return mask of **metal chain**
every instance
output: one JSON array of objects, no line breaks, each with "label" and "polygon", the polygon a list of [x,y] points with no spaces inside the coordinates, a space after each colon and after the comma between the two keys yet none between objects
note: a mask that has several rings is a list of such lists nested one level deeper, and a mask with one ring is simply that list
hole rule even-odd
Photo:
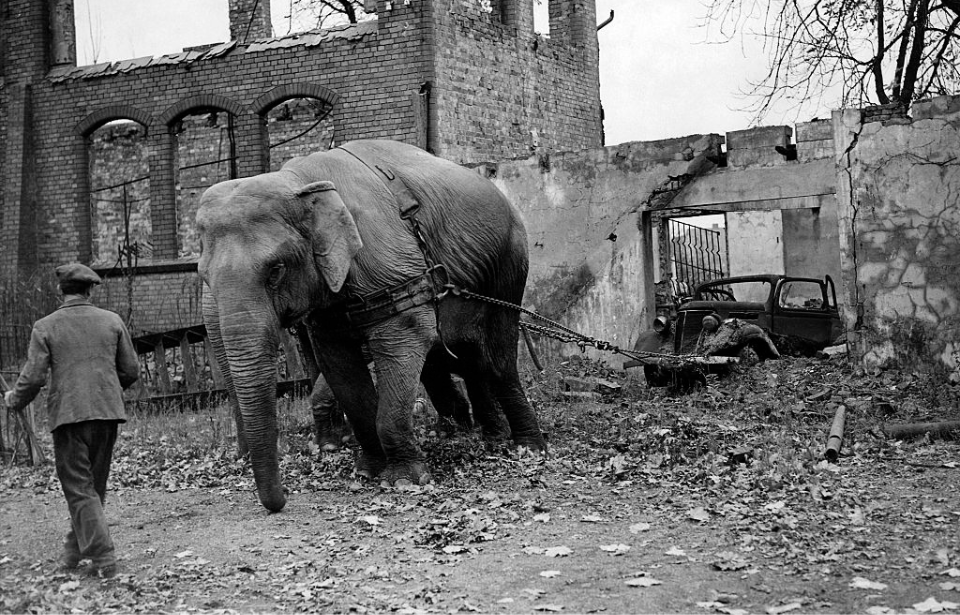
[{"label": "metal chain", "polygon": [[587,345],[602,351],[608,351],[637,360],[645,358],[667,358],[682,362],[702,356],[694,354],[685,354],[679,355],[646,351],[626,350],[606,341],[582,334],[559,323],[521,306],[510,302],[478,294],[458,287],[452,284],[446,284],[440,299],[448,293],[470,299],[481,301],[515,310],[538,320],[545,322],[548,326],[539,325],[525,322],[520,322],[521,326],[545,336],[553,338],[565,343],[576,343],[583,352]]}]

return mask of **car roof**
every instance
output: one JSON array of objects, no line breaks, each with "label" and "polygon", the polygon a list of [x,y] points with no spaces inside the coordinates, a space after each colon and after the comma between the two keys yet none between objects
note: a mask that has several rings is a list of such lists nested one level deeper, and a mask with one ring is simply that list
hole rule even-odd
[{"label": "car roof", "polygon": [[820,279],[807,277],[789,276],[781,274],[752,274],[754,275],[735,276],[720,278],[706,282],[702,282],[695,287],[695,292],[704,287],[721,284],[756,281],[763,281],[775,284],[779,281],[785,279],[814,282],[819,284],[824,281]]}]

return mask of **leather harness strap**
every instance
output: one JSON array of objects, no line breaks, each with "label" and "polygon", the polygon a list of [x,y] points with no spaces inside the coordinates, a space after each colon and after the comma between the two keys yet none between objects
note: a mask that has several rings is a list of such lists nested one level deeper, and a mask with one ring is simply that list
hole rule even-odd
[{"label": "leather harness strap", "polygon": [[437,330],[441,341],[448,353],[455,357],[443,341],[439,315],[439,302],[445,294],[445,288],[450,281],[445,266],[434,262],[416,217],[421,205],[403,181],[389,169],[369,162],[346,146],[342,145],[337,148],[351,155],[374,173],[394,196],[400,218],[408,222],[424,258],[426,269],[423,273],[391,288],[380,290],[362,297],[357,297],[346,305],[346,315],[349,322],[356,326],[364,326],[376,323],[408,309],[433,302],[436,313]]},{"label": "leather harness strap", "polygon": [[349,323],[354,326],[367,326],[386,319],[396,314],[411,308],[428,303],[437,297],[432,284],[428,277],[430,273],[427,272],[391,288],[380,290],[364,296],[354,298],[345,305],[346,316]]}]

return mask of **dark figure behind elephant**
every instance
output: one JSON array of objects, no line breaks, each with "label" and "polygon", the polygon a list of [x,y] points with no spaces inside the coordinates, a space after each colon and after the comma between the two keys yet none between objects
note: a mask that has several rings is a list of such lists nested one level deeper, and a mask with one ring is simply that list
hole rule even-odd
[{"label": "dark figure behind elephant", "polygon": [[[430,477],[412,430],[412,410],[421,378],[435,406],[452,403],[449,373],[463,377],[477,422],[494,425],[501,409],[515,442],[542,451],[546,447],[537,419],[526,397],[517,372],[518,312],[501,304],[448,293],[437,302],[432,299],[449,284],[516,305],[522,301],[528,266],[526,233],[518,213],[493,184],[476,173],[414,147],[391,141],[356,141],[332,150],[289,161],[280,171],[216,184],[203,195],[197,217],[203,248],[198,270],[211,291],[204,303],[204,318],[237,402],[261,503],[270,510],[281,510],[286,502],[279,475],[274,367],[279,330],[302,321],[312,342],[318,365],[353,427],[361,449],[356,465],[357,474],[394,484],[399,481],[426,482]],[[378,381],[375,388],[362,349],[368,347]],[[428,273],[428,265],[443,265]]]},{"label": "dark figure behind elephant", "polygon": [[[310,407],[314,422],[317,445],[321,453],[331,453],[339,451],[343,447],[353,448],[358,445],[351,425],[344,415],[332,391],[321,374],[317,379],[309,398]],[[462,381],[455,378],[453,384],[453,395],[457,398],[454,408],[447,406],[433,407],[437,414],[435,432],[449,435],[474,428],[468,398],[461,389]],[[483,425],[485,437],[494,438],[503,436],[504,423],[500,422],[494,425]]]}]

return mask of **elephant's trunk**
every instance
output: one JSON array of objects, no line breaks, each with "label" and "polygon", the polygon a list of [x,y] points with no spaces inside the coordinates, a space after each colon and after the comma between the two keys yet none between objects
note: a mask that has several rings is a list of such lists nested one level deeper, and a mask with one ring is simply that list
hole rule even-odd
[{"label": "elephant's trunk", "polygon": [[219,311],[215,300],[208,286],[204,284],[202,295],[202,311],[208,339],[213,350],[217,368],[222,378],[222,383],[228,394],[228,402],[235,421],[237,437],[238,456],[243,457],[249,453],[243,422],[236,396],[220,328]]},{"label": "elephant's trunk", "polygon": [[263,506],[273,512],[281,511],[286,501],[280,481],[277,442],[278,435],[276,409],[276,361],[278,342],[278,327],[274,314],[267,309],[229,311],[220,308],[220,328],[242,420],[259,498]]}]

